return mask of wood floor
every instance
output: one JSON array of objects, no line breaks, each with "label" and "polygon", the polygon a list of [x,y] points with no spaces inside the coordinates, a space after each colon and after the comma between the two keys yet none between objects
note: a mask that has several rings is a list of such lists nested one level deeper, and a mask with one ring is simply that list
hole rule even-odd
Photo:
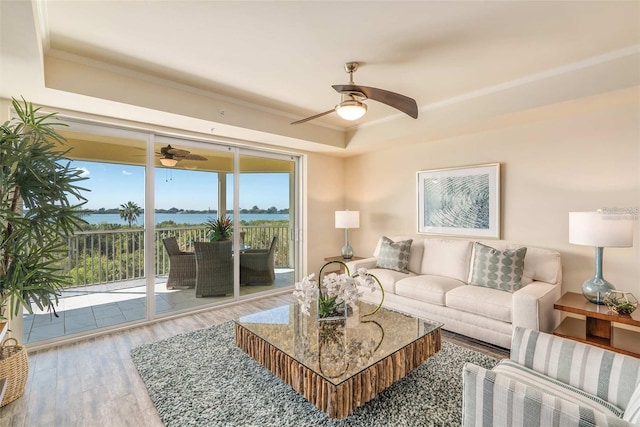
[{"label": "wood floor", "polygon": [[[30,372],[24,395],[14,402],[0,409],[0,426],[22,427],[55,426],[65,427],[80,426],[120,427],[133,426],[153,427],[163,425],[128,354],[132,348],[177,334],[225,322],[240,316],[278,306],[293,301],[290,295],[267,297],[254,301],[211,310],[134,329],[30,354]],[[503,349],[478,343],[457,335],[443,332],[444,339],[474,349],[498,358],[508,357],[508,353]],[[176,359],[176,370],[180,362]]]}]

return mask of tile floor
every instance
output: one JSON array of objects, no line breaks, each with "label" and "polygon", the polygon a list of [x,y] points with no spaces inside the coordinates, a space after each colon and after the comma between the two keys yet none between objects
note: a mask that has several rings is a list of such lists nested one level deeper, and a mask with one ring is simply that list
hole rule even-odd
[{"label": "tile floor", "polygon": [[[58,317],[46,312],[25,313],[23,317],[23,343],[28,344],[76,334],[125,323],[145,319],[147,308],[144,279],[103,285],[89,286],[63,291],[57,310]],[[166,314],[231,300],[231,297],[218,297],[196,298],[194,289],[166,290],[166,277],[157,277],[155,281],[155,314]],[[276,281],[273,286],[242,286],[240,290],[241,296],[253,293],[291,286],[294,281],[293,270],[279,268],[276,272]]]}]

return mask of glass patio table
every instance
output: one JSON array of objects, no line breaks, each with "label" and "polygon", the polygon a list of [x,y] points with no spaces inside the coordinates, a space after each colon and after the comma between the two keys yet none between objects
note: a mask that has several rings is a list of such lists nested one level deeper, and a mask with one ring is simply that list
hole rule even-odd
[{"label": "glass patio table", "polygon": [[370,313],[376,307],[360,302],[354,315],[345,321],[318,321],[314,308],[309,317],[301,314],[298,304],[286,305],[235,319],[235,337],[237,346],[291,386],[308,400],[331,417],[341,419],[376,396],[380,392],[403,377],[441,349],[441,323],[425,320],[382,308],[372,316],[359,317],[358,311],[362,314]]}]

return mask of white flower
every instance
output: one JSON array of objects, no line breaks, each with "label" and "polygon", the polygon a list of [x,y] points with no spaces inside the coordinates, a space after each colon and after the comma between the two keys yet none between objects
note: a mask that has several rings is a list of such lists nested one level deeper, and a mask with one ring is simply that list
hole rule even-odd
[{"label": "white flower", "polygon": [[358,281],[358,285],[369,288],[373,293],[377,289],[376,285],[375,280],[372,275],[368,273],[367,269],[363,268],[359,268],[357,272],[356,280]]},{"label": "white flower", "polygon": [[310,315],[309,310],[312,303],[315,297],[317,290],[317,282],[312,280],[314,276],[313,273],[303,278],[301,282],[295,283],[295,290],[293,293],[294,297],[298,300],[302,313],[308,316]]},{"label": "white flower", "polygon": [[311,304],[317,296],[318,292],[322,292],[322,298],[335,298],[335,304],[338,305],[345,303],[353,307],[362,295],[358,286],[369,288],[373,293],[376,289],[376,279],[366,269],[361,268],[352,276],[343,273],[339,274],[334,272],[326,274],[322,277],[322,290],[318,290],[318,282],[313,280],[314,274],[304,277],[302,281],[295,284],[295,290],[292,295],[299,301],[301,312],[308,316]]}]

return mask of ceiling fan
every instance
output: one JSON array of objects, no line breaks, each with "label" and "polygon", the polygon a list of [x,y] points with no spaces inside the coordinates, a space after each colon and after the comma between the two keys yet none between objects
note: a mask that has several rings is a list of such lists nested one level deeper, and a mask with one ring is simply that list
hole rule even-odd
[{"label": "ceiling fan", "polygon": [[353,73],[358,70],[359,62],[349,62],[345,64],[345,70],[349,75],[349,84],[332,86],[337,92],[341,94],[341,102],[332,109],[291,123],[292,125],[306,122],[323,116],[331,113],[335,111],[341,118],[348,120],[356,120],[363,116],[367,110],[367,105],[362,101],[369,99],[380,102],[395,108],[415,119],[418,117],[418,110],[416,100],[403,95],[385,90],[367,86],[355,85],[353,79]]},{"label": "ceiling fan", "polygon": [[155,153],[160,155],[160,163],[164,166],[170,167],[174,167],[181,160],[185,160],[206,161],[207,158],[196,154],[192,154],[187,150],[174,148],[170,145],[161,148],[160,153]]}]

